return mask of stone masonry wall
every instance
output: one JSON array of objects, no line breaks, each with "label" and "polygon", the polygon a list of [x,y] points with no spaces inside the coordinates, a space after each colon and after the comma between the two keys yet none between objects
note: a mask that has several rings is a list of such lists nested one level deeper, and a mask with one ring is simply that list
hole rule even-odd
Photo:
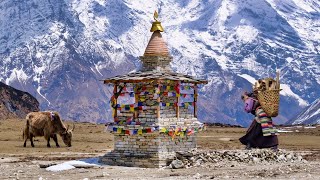
[{"label": "stone masonry wall", "polygon": [[160,70],[163,71],[171,71],[170,62],[172,61],[172,57],[153,56],[142,56],[140,58],[143,63],[142,64],[142,71]]},{"label": "stone masonry wall", "polygon": [[186,152],[196,148],[196,139],[194,135],[182,138],[178,137],[174,139],[167,135],[163,134],[156,133],[154,134],[143,135],[125,136],[127,135],[119,136],[115,136],[115,145],[118,149],[108,153],[100,159],[100,161],[111,165],[129,166],[144,167],[155,168],[167,166],[174,159],[176,151]]},{"label": "stone masonry wall", "polygon": [[[164,133],[160,133],[160,131],[155,131],[151,133],[129,135],[125,134],[114,134],[114,150],[108,153],[99,160],[102,162],[113,165],[129,166],[148,167],[160,167],[168,165],[167,163],[172,161],[176,151],[189,151],[196,148],[196,138],[194,134],[188,135],[184,134],[183,136],[170,136]],[[118,110],[118,119],[125,120],[134,116],[135,112],[139,116],[134,121],[139,122],[139,125],[122,125],[125,127],[136,129],[153,126],[158,126],[159,129],[164,128],[168,129],[192,127],[199,121],[195,118],[192,111],[187,107],[179,106],[179,118],[177,118],[176,105],[172,105],[177,102],[177,97],[173,97],[165,96],[164,93],[169,91],[174,92],[176,90],[165,90],[161,89],[160,96],[161,103],[171,103],[167,106],[160,106],[160,118],[157,117],[157,110],[159,106],[157,99],[154,95],[157,90],[156,85],[141,85],[144,89],[140,94],[136,94],[137,101],[143,103],[144,107],[138,110],[137,109],[133,112],[129,110]],[[166,86],[174,86],[174,84],[166,84]],[[143,91],[154,92],[144,94]]]}]

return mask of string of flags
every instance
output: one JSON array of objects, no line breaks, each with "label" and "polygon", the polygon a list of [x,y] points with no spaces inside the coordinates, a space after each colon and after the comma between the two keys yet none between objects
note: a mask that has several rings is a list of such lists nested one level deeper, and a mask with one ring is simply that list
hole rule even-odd
[{"label": "string of flags", "polygon": [[[127,111],[133,112],[136,110],[134,109],[141,110],[142,110],[146,108],[146,103],[142,102],[137,102],[139,103],[129,104],[118,104],[116,105],[116,109],[122,111],[122,110]],[[169,103],[162,102],[158,103],[159,102],[154,102],[153,106],[167,107],[171,106],[178,107],[176,106],[183,107],[195,106],[195,102],[191,102]]]},{"label": "string of flags", "polygon": [[121,111],[122,110],[133,112],[134,112],[135,108],[136,107],[138,107],[134,105],[136,104],[131,104],[127,105],[123,104],[118,104],[117,103],[116,108]]},{"label": "string of flags", "polygon": [[[151,95],[155,96],[152,98],[157,98],[161,95],[169,97],[175,97],[192,98],[196,96],[190,91],[183,91],[185,90],[189,90],[195,87],[193,84],[193,86],[189,85],[176,84],[172,86],[168,85],[153,85],[137,86],[133,84],[123,84],[119,86],[120,91],[119,91],[117,96],[116,97],[112,96],[110,100],[112,107],[116,106],[115,105],[115,102],[119,95],[121,97],[127,96],[131,97],[135,97],[135,93],[137,95]],[[168,92],[169,90],[173,91],[175,92]],[[180,91],[181,89],[183,92],[182,94]],[[159,90],[161,89],[165,90],[163,91]],[[158,87],[159,88],[154,88],[154,87]]]},{"label": "string of flags", "polygon": [[[130,87],[138,85],[139,86],[147,84],[145,82],[141,84],[142,83],[135,83],[119,82],[121,83],[117,86],[125,86]],[[158,81],[161,83],[172,84],[177,84],[177,81],[175,80],[170,80],[166,79],[168,80],[162,80]],[[192,86],[195,84],[191,83],[183,82],[184,83],[180,83],[179,85]],[[148,84],[148,85],[153,86],[158,86],[158,84],[156,84],[155,85],[154,80],[151,80]]]},{"label": "string of flags", "polygon": [[192,135],[201,131],[205,130],[205,126],[201,126],[199,127],[195,127],[189,128],[185,127],[181,128],[182,127],[168,128],[162,127],[159,132],[165,134],[169,135],[172,139],[173,141],[175,137],[178,137],[183,138],[183,137]]},{"label": "string of flags", "polygon": [[194,89],[194,86],[182,85],[180,85],[180,89],[183,90],[187,90]]},{"label": "string of flags", "polygon": [[115,117],[114,120],[114,124],[119,125],[140,125],[142,124],[138,121],[135,121],[134,122],[133,117],[129,117],[125,120],[119,120],[119,117]]},{"label": "string of flags", "polygon": [[[150,88],[154,87],[152,88],[157,88],[159,87],[158,85],[148,86],[131,86],[125,85],[122,90],[122,92],[139,92],[149,90],[154,90]],[[167,85],[161,85],[160,84],[160,89],[165,90],[176,90],[178,89],[183,90],[187,90],[194,89],[195,86],[185,85],[177,84],[173,86]]]},{"label": "string of flags", "polygon": [[206,129],[206,126],[203,124],[197,127],[179,127],[175,126],[167,127],[169,128],[163,127],[159,128],[159,126],[142,127],[142,126],[136,127],[138,126],[120,126],[110,125],[111,124],[107,125],[106,130],[112,133],[122,135],[140,135],[148,133],[158,132],[161,134],[165,134],[171,137],[173,141],[174,137],[180,137],[180,138],[192,135]]},{"label": "string of flags", "polygon": [[147,133],[152,133],[156,131],[159,131],[159,127],[158,126],[152,127],[141,127],[133,129],[127,127],[121,126],[110,126],[110,125],[106,127],[107,131],[108,131],[112,133],[123,135],[141,135]]},{"label": "string of flags", "polygon": [[[150,125],[145,125],[133,118],[130,113],[120,112],[124,117],[118,117],[114,117],[116,110],[133,112],[138,109],[139,110],[150,108],[150,106],[162,107],[175,106],[175,107],[180,106],[184,107],[195,106],[195,102],[180,102],[177,100],[179,103],[175,102],[158,102],[155,100],[150,100],[150,95],[153,95],[153,98],[157,98],[161,96],[171,97],[192,98],[192,99],[197,96],[193,91],[196,87],[196,85],[191,83],[186,83],[180,84],[175,81],[167,80],[162,80],[172,85],[161,85],[150,83],[152,84],[144,84],[124,83],[117,87],[120,89],[118,93],[116,88],[114,88],[114,95],[111,99],[111,105],[113,108],[113,112],[114,122],[110,124],[106,125],[106,130],[112,133],[120,135],[141,135],[149,133],[159,132],[160,134],[164,134],[170,136],[173,140],[177,137],[186,137],[194,134],[205,129],[205,127],[202,123],[196,124],[192,124],[186,127],[182,127],[174,125],[166,127],[160,127],[154,124]],[[126,96],[134,97],[140,94],[138,102],[131,104],[117,104],[117,100],[118,96]],[[183,101],[191,101],[188,99],[180,99]],[[175,99],[173,98],[164,98],[167,99]],[[125,117],[129,115],[130,117]]]},{"label": "string of flags", "polygon": [[131,92],[123,92],[118,96],[123,97],[129,96],[130,97],[135,97],[135,94],[142,95],[148,95],[152,94],[154,98],[160,97],[162,94],[162,96],[171,97],[177,97],[190,98],[194,98],[195,95],[193,94],[181,94],[174,92],[164,92],[156,93],[153,91],[146,91],[137,93]]},{"label": "string of flags", "polygon": [[158,94],[154,94],[154,97],[159,97],[161,95],[168,97],[179,97],[188,98],[186,97],[190,98],[193,98],[194,96],[194,94],[182,94],[174,92],[162,92]]}]

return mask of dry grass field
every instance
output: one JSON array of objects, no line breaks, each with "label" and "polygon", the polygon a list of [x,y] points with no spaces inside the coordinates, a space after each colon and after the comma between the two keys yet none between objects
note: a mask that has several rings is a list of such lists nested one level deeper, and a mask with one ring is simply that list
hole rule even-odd
[{"label": "dry grass field", "polygon": [[[62,162],[68,160],[72,160],[84,158],[96,157],[100,156],[113,149],[113,135],[105,131],[105,126],[101,124],[100,125],[88,123],[75,123],[75,129],[72,143],[72,147],[66,147],[59,136],[57,137],[61,148],[56,148],[54,143],[51,139],[51,148],[47,148],[45,139],[42,136],[35,139],[35,146],[33,149],[28,140],[26,149],[23,147],[22,130],[26,122],[21,119],[10,119],[8,120],[0,120],[0,179],[83,179],[88,177],[88,179],[131,179],[134,177],[137,179],[150,179],[143,176],[143,173],[153,173],[153,177],[157,179],[198,179],[198,176],[205,179],[212,179],[212,177],[218,177],[228,179],[228,177],[238,177],[238,179],[244,179],[258,177],[268,179],[268,174],[262,172],[259,166],[251,166],[235,165],[217,168],[213,168],[207,167],[198,169],[196,168],[176,170],[153,170],[142,168],[108,167],[97,169],[79,169],[54,173],[48,172],[44,169],[39,168],[39,162],[48,161]],[[286,173],[286,171],[282,170],[284,166],[280,164],[277,166],[267,168],[278,168],[273,176],[281,179],[292,178],[315,179],[320,178],[320,175],[317,169],[320,163],[320,126],[308,129],[304,128],[295,129],[291,132],[281,133],[279,137],[279,148],[287,150],[300,152],[311,151],[308,156],[303,156],[306,159],[317,164],[311,164],[295,166],[290,164],[285,166],[291,174]],[[244,149],[243,145],[239,143],[238,139],[245,134],[246,128],[212,127],[208,127],[205,131],[199,132],[197,142],[199,149],[222,150],[227,150]],[[248,175],[241,175],[244,168],[248,171]],[[72,122],[65,122],[68,124],[72,127]],[[228,175],[233,173],[233,176]]]},{"label": "dry grass field", "polygon": [[[102,153],[114,148],[113,147],[113,135],[110,133],[105,131],[105,127],[103,124],[81,123],[75,123],[75,128],[73,136],[72,147],[69,148],[64,145],[60,137],[58,135],[58,141],[61,147],[60,148],[56,148],[53,140],[51,140],[51,148],[47,148],[45,139],[42,137],[35,138],[35,147],[32,148],[28,140],[26,149],[23,147],[22,130],[25,124],[23,119],[0,120],[0,154],[24,154],[26,155],[36,153],[68,152],[87,153]],[[204,131],[198,133],[197,143],[200,149],[243,149],[244,147],[239,143],[238,139],[245,134],[246,128],[213,127],[209,127]],[[320,127],[312,129],[299,129],[299,132],[283,133],[279,134],[280,149],[310,151],[308,150],[316,151],[320,151]],[[73,122],[65,122],[72,127]]]}]

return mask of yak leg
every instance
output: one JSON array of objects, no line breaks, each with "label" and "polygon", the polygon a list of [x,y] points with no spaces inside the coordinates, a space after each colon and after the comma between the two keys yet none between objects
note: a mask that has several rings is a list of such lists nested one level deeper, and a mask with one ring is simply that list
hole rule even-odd
[{"label": "yak leg", "polygon": [[34,147],[33,138],[33,134],[30,133],[30,138],[31,146]]},{"label": "yak leg", "polygon": [[47,147],[51,147],[50,144],[50,136],[47,136],[45,137],[47,141]]},{"label": "yak leg", "polygon": [[56,144],[56,147],[60,147],[58,143],[57,136],[58,135],[54,134],[50,137],[52,137]]},{"label": "yak leg", "polygon": [[24,145],[22,146],[26,147],[26,143],[28,139],[26,136],[24,140]]},{"label": "yak leg", "polygon": [[30,139],[29,125],[29,120],[27,120],[26,125],[26,126],[23,131],[24,145],[22,146],[26,147],[26,143],[28,139],[29,137]]},{"label": "yak leg", "polygon": [[50,137],[48,137],[47,140],[47,147],[51,148],[49,147],[51,147],[50,144]]},{"label": "yak leg", "polygon": [[51,147],[50,144],[50,136],[51,136],[49,132],[45,131],[44,134],[44,136],[47,141],[47,147]]},{"label": "yak leg", "polygon": [[23,133],[24,143],[24,145],[22,146],[26,147],[26,143],[29,137],[29,136],[26,132],[25,130]]}]

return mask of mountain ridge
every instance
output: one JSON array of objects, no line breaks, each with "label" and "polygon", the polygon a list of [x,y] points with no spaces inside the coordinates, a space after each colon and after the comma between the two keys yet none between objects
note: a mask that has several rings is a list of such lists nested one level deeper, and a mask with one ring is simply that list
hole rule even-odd
[{"label": "mountain ridge", "polygon": [[17,118],[25,118],[26,114],[30,112],[37,111],[39,111],[39,103],[33,96],[26,92],[21,91],[7,85],[1,82],[0,83],[0,119]]},{"label": "mountain ridge", "polygon": [[207,79],[209,83],[200,89],[199,104],[199,119],[203,121],[246,125],[250,124],[252,117],[243,112],[240,98],[241,92],[251,90],[251,80],[274,76],[276,70],[280,70],[280,78],[283,88],[280,105],[280,116],[274,119],[279,123],[283,123],[292,118],[292,114],[297,114],[305,107],[319,97],[320,79],[320,55],[319,51],[320,47],[320,21],[319,2],[311,0],[302,3],[296,0],[279,1],[275,0],[245,0],[240,2],[230,1],[183,1],[179,0],[161,1],[116,1],[94,0],[68,1],[64,0],[54,1],[14,2],[5,0],[0,3],[0,59],[2,59],[0,69],[0,81],[31,93],[40,101],[41,109],[56,109],[64,118],[80,121],[103,122],[112,120],[108,102],[112,91],[99,80],[116,75],[125,74],[139,68],[141,64],[138,57],[142,55],[151,35],[150,31],[153,9],[159,9],[160,19],[165,30],[162,34],[174,59],[171,65],[174,71]]},{"label": "mountain ridge", "polygon": [[294,124],[292,125],[301,124],[320,124],[320,98],[316,100],[307,107],[300,113],[295,117],[289,120],[286,124]]}]

